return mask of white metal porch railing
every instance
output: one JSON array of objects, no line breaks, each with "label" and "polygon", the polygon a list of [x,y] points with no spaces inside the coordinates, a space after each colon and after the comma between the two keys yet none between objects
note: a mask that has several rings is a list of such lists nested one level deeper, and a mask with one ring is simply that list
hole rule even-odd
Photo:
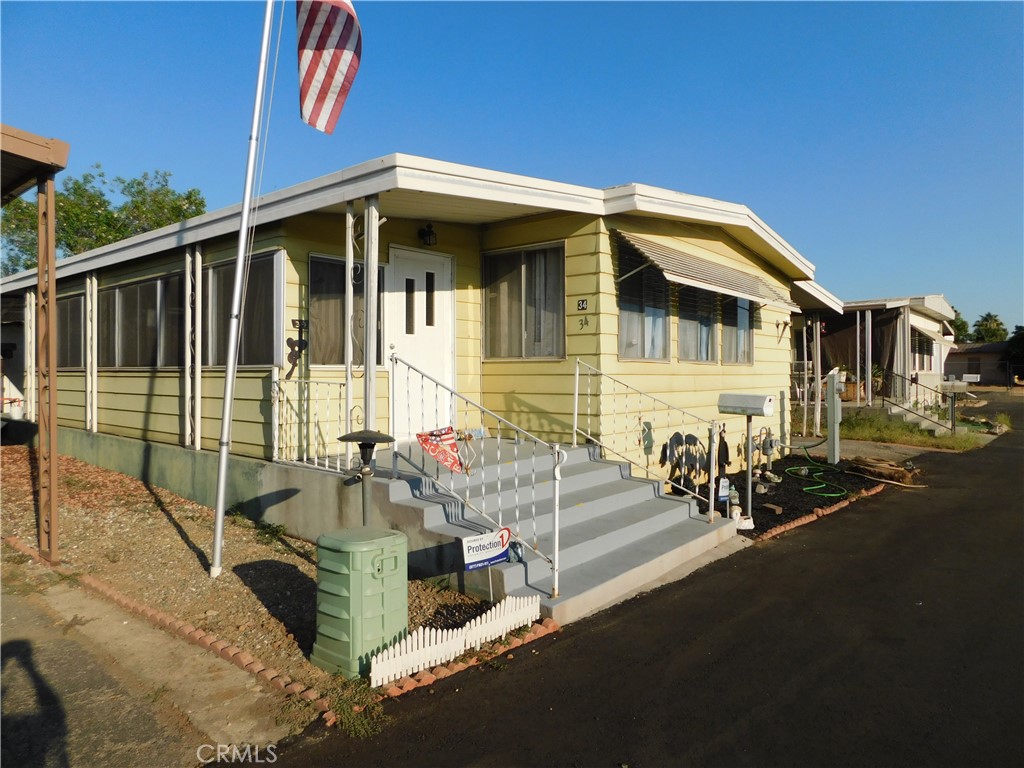
[{"label": "white metal porch railing", "polygon": [[[600,447],[605,458],[614,457],[629,464],[648,478],[652,478],[651,457],[657,453],[659,465],[663,459],[668,482],[677,490],[708,504],[708,523],[713,522],[715,516],[709,512],[714,508],[717,441],[719,436],[718,423],[702,418],[624,383],[577,358],[575,372],[573,426],[574,446],[579,437]],[[708,496],[698,494],[700,476],[705,472],[707,476]],[[707,430],[707,449],[698,435],[687,428]],[[688,487],[687,480],[692,481],[694,487]]]},{"label": "white metal porch railing", "polygon": [[[548,443],[450,388],[392,353],[390,384],[391,425],[394,435],[405,437],[395,443],[392,454],[392,473],[397,478],[399,459],[419,473],[433,479],[435,489],[456,499],[498,528],[509,527],[513,537],[548,562],[552,570],[552,597],[558,597],[559,518],[561,466],[567,455],[559,445]],[[454,430],[464,472],[451,471],[429,457],[419,446],[415,435],[451,426]],[[551,511],[552,540],[549,554],[541,550],[537,516]],[[550,495],[539,487],[539,480],[552,480]]]},{"label": "white metal porch railing", "polygon": [[[275,413],[273,456],[275,461],[296,462],[339,471],[351,467],[351,444],[339,443],[338,438],[349,431],[346,425],[345,396],[345,383],[337,381],[304,379],[278,380],[273,383],[273,406]],[[353,423],[361,422],[359,405],[353,411]]]}]

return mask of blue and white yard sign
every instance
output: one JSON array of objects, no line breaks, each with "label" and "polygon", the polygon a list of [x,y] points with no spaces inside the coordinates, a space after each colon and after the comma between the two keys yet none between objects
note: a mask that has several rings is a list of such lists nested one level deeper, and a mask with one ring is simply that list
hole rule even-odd
[{"label": "blue and white yard sign", "polygon": [[509,528],[504,527],[499,530],[462,539],[465,567],[466,572],[490,566],[508,560],[508,550],[511,539],[511,532]]}]

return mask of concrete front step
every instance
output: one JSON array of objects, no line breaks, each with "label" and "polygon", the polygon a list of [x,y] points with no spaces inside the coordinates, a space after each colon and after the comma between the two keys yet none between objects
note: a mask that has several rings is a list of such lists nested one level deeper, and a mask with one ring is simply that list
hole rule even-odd
[{"label": "concrete front step", "polygon": [[[559,526],[560,597],[550,600],[551,564],[527,548],[525,562],[505,564],[465,574],[466,587],[498,599],[509,594],[543,594],[549,602],[545,612],[560,622],[571,621],[628,596],[643,585],[735,536],[735,522],[726,520],[709,525],[690,500],[664,495],[661,481],[632,478],[626,465],[599,459],[593,446],[570,447],[561,468]],[[469,477],[443,473],[437,479],[402,471],[403,482],[391,483],[390,501],[420,511],[423,539],[445,545],[494,527],[473,506],[497,521],[499,498],[502,503],[502,522],[547,556],[553,552],[553,492],[551,456],[539,454],[524,461],[522,445],[519,449],[518,479],[513,459],[517,449],[484,440],[477,446],[492,461]],[[471,507],[451,494],[464,497],[468,485]]]},{"label": "concrete front step", "polygon": [[[550,567],[546,576],[533,580],[509,593],[515,595],[541,595],[541,614],[563,624],[580,619],[628,598],[645,585],[654,581],[666,573],[700,556],[736,536],[736,522],[732,520],[717,520],[711,525],[700,519],[686,519],[660,532],[607,552],[602,556],[571,568],[560,568],[558,597],[552,599]],[[522,563],[504,567],[519,567],[522,571]]]}]

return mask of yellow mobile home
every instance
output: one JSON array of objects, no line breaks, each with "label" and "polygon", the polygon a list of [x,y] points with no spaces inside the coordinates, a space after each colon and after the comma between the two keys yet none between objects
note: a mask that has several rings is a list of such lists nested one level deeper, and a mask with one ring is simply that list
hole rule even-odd
[{"label": "yellow mobile home", "polygon": [[[261,198],[246,279],[231,448],[234,457],[348,472],[360,462],[355,447],[337,438],[365,428],[394,437],[394,450],[378,460],[396,476],[414,469],[437,480],[439,466],[426,460],[424,435],[449,428],[469,474],[496,450],[499,464],[532,440],[554,450],[553,467],[566,446],[581,446],[634,467],[624,474],[657,478],[673,468],[659,466],[659,453],[677,438],[695,450],[706,472],[711,439],[737,443],[744,418],[719,415],[716,402],[723,391],[778,396],[776,413],[754,425],[786,435],[794,317],[803,310],[841,312],[841,303],[814,283],[814,266],[745,206],[637,184],[599,190],[395,153]],[[58,276],[60,422],[65,443],[101,463],[119,451],[96,451],[96,441],[112,435],[180,451],[155,467],[148,453],[116,468],[162,473],[160,482],[207,504],[212,483],[196,458],[216,451],[220,428],[238,205],[60,261]],[[26,273],[2,280],[6,340],[20,321],[23,380],[11,384],[26,394],[26,416],[32,420],[34,274]],[[257,498],[258,513],[281,516],[297,532],[311,537],[352,515],[310,518],[308,502],[297,500],[293,517],[279,495],[272,504],[239,479],[231,493],[241,503]],[[487,526],[508,521],[480,509]],[[729,472],[743,467],[734,451]],[[516,525],[525,503],[516,496]],[[515,491],[537,482],[526,475]]]}]

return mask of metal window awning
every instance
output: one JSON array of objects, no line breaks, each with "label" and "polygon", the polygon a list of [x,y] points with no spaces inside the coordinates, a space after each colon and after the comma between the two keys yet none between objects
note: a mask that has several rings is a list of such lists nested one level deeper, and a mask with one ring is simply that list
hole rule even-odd
[{"label": "metal window awning", "polygon": [[763,305],[779,307],[795,312],[800,312],[799,306],[773,286],[755,275],[715,263],[695,255],[619,230],[612,230],[621,242],[632,248],[660,269],[668,280],[672,282],[745,299]]},{"label": "metal window awning", "polygon": [[954,347],[955,345],[954,341],[945,338],[940,334],[933,330],[922,326],[921,322],[912,314],[910,317],[910,324],[914,329],[941,345],[945,346]]}]

